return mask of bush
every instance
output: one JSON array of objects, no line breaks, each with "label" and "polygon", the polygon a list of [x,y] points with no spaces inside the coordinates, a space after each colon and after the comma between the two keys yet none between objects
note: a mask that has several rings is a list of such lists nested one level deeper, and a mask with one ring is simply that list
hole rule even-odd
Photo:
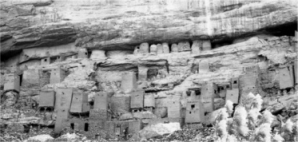
[{"label": "bush", "polygon": [[216,140],[224,142],[237,141],[256,141],[269,142],[274,141],[272,142],[294,141],[298,139],[296,135],[298,131],[298,122],[292,122],[289,118],[285,123],[281,122],[282,127],[277,129],[272,135],[272,130],[271,126],[275,118],[270,111],[266,110],[261,114],[262,105],[263,101],[260,95],[253,95],[251,92],[245,99],[242,103],[237,106],[234,113],[234,116],[230,116],[233,112],[233,107],[231,102],[227,100],[225,107],[221,110],[219,114],[215,125],[216,133]]}]

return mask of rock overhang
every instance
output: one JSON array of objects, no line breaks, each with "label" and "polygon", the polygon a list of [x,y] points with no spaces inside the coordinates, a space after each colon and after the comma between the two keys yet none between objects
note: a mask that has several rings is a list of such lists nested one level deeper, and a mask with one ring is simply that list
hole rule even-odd
[{"label": "rock overhang", "polygon": [[[171,43],[177,43],[181,41],[186,41],[191,42],[195,40],[203,40],[208,39],[212,42],[220,42],[254,35],[262,33],[277,34],[281,34],[275,31],[290,31],[297,30],[297,13],[296,6],[293,1],[286,1],[280,2],[276,0],[272,1],[245,1],[231,2],[211,1],[208,9],[203,1],[184,2],[180,1],[175,2],[165,1],[162,3],[155,2],[143,3],[143,0],[138,3],[133,3],[126,8],[127,4],[124,2],[118,2],[106,3],[98,2],[98,6],[104,9],[95,9],[96,6],[86,3],[72,3],[73,7],[67,9],[63,8],[62,4],[67,2],[43,0],[39,3],[49,3],[52,5],[45,5],[41,4],[41,8],[44,7],[56,8],[56,10],[48,11],[49,14],[60,14],[60,22],[52,21],[42,24],[38,23],[33,23],[21,29],[16,29],[4,26],[1,31],[1,54],[4,58],[8,54],[14,54],[18,53],[23,49],[37,47],[48,47],[75,42],[75,46],[86,48],[90,50],[98,49],[103,50],[132,50],[137,46],[144,42],[155,44],[164,42]],[[144,10],[144,6],[151,8],[159,6],[164,10],[152,12]],[[74,14],[85,15],[71,18],[69,20],[63,21],[68,15],[75,15]],[[28,16],[24,18],[29,20],[37,16],[42,16],[42,13],[38,12],[33,16]],[[112,9],[117,7],[121,8],[118,12]],[[114,11],[114,16],[109,16],[111,11]],[[11,6],[3,6],[8,10]],[[86,17],[86,12],[90,12],[89,16]],[[83,8],[78,11],[79,6]],[[31,4],[36,2],[32,0]],[[288,35],[294,33],[285,33]],[[14,5],[18,5],[17,1]],[[70,14],[66,12],[74,12]],[[275,30],[279,28],[283,30]],[[99,12],[103,13],[96,15]],[[183,7],[177,9],[179,6]]]}]

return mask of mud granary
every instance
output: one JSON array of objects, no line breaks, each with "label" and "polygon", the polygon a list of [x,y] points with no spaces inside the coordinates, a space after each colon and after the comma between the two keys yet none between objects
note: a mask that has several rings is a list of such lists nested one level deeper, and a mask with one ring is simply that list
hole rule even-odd
[{"label": "mud granary", "polygon": [[[200,124],[209,125],[207,120],[211,113],[224,106],[228,99],[236,105],[241,103],[250,92],[259,94],[264,98],[276,98],[280,96],[292,94],[297,90],[298,80],[297,35],[297,6],[290,1],[281,2],[277,4],[277,0],[272,0],[271,8],[266,8],[267,2],[259,0],[240,0],[236,1],[210,0],[181,0],[149,1],[141,0],[132,2],[127,0],[90,2],[86,0],[75,3],[70,0],[61,1],[49,0],[14,0],[10,2],[4,2],[0,9],[1,63],[1,124],[12,124],[21,127],[20,131],[31,134],[28,128],[43,126],[56,133],[75,132],[81,133],[92,139],[102,138],[116,140],[127,140],[137,137],[139,132],[145,127],[159,123],[179,122],[181,126],[196,126]],[[272,112],[280,111],[283,107],[267,107]],[[5,125],[5,132],[10,132],[9,125]],[[209,8],[205,8],[208,1]],[[72,2],[71,6],[65,5]],[[111,9],[122,9],[117,11]]]}]

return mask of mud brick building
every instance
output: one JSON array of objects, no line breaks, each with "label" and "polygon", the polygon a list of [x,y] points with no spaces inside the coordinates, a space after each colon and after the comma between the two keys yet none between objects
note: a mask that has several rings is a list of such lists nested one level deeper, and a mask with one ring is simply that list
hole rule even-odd
[{"label": "mud brick building", "polygon": [[259,93],[260,86],[259,82],[260,83],[259,77],[258,75],[254,75],[249,73],[248,73],[241,75],[239,78],[240,85],[239,88],[240,93],[241,97],[241,98],[246,96],[247,94],[251,92],[255,94]]},{"label": "mud brick building", "polygon": [[123,92],[127,93],[132,92],[135,88],[136,90],[137,84],[136,76],[135,72],[127,72],[123,74],[122,77],[121,87],[123,91]]},{"label": "mud brick building", "polygon": [[56,101],[55,109],[60,110],[62,110],[69,111],[71,104],[73,92],[73,89],[69,88],[61,88],[56,90],[56,99],[55,103]]},{"label": "mud brick building", "polygon": [[96,109],[91,109],[90,112],[89,116],[90,120],[110,120],[110,115],[108,111],[103,109],[99,109],[95,110]]},{"label": "mud brick building", "polygon": [[239,88],[239,79],[237,78],[231,78],[231,85],[232,89],[236,89]]},{"label": "mud brick building", "polygon": [[94,102],[93,109],[98,110],[96,109],[100,109],[107,110],[109,105],[110,100],[110,96],[107,94],[109,93],[97,92],[94,98]]},{"label": "mud brick building", "polygon": [[107,132],[105,130],[105,123],[106,123],[105,121],[97,120],[96,119],[92,120],[89,119],[89,129],[87,133],[86,132],[87,137],[92,138],[98,139],[97,138],[97,137],[101,137],[106,138],[107,136]]},{"label": "mud brick building", "polygon": [[80,90],[76,90],[74,91],[73,91],[71,107],[70,108],[70,112],[73,113],[84,113],[89,112],[90,108],[88,100],[88,95],[82,91]]},{"label": "mud brick building", "polygon": [[223,98],[224,97],[226,97],[227,91],[229,89],[231,89],[231,85],[230,82],[226,82],[222,83],[218,83],[216,84],[218,87],[218,92],[219,96]]},{"label": "mud brick building", "polygon": [[22,80],[22,87],[28,88],[32,88],[33,87],[38,88],[40,85],[40,81],[39,70],[37,69],[27,69],[29,70],[25,70],[23,71]]},{"label": "mud brick building", "polygon": [[65,71],[60,67],[58,67],[51,70],[50,78],[50,82],[51,84],[55,83],[59,83],[63,81],[66,75]]},{"label": "mud brick building", "polygon": [[107,133],[107,138],[110,139],[120,139],[122,137],[126,137],[128,134],[128,129],[129,125],[128,121],[107,121],[105,124],[105,129]]},{"label": "mud brick building", "polygon": [[131,120],[133,121],[129,121],[128,124],[128,134],[131,135],[135,134],[141,130],[142,128],[142,124],[140,120]]},{"label": "mud brick building", "polygon": [[279,88],[282,89],[290,88],[294,86],[294,78],[293,73],[292,66],[284,66],[286,67],[281,67],[278,71],[278,78]]},{"label": "mud brick building", "polygon": [[72,89],[65,88],[61,89],[57,89],[56,92],[55,110],[55,111],[57,114],[57,119],[56,117],[54,132],[58,133],[62,131],[69,116],[69,111],[72,99],[72,95],[73,91]]},{"label": "mud brick building", "polygon": [[145,93],[144,98],[144,108],[148,109],[152,111],[153,111],[153,110],[155,107],[155,100],[154,93]]},{"label": "mud brick building", "polygon": [[46,57],[42,59],[41,60],[40,62],[41,66],[49,65],[51,61],[50,57],[48,57],[50,56]]},{"label": "mud brick building", "polygon": [[133,110],[142,109],[144,106],[144,90],[137,89],[139,90],[136,90],[132,92],[131,93],[131,97],[130,108]]},{"label": "mud brick building", "polygon": [[130,111],[131,101],[131,97],[129,96],[113,96],[111,99],[111,109],[113,112],[120,113],[128,112]]},{"label": "mud brick building", "polygon": [[110,104],[110,100],[111,100],[109,95],[106,93],[99,92],[95,95],[94,99],[94,103],[93,107],[90,111],[89,118],[90,116],[90,120],[109,120],[110,118],[110,114],[108,112]]},{"label": "mud brick building", "polygon": [[155,105],[154,114],[158,117],[163,118],[167,116],[167,98],[165,97],[163,98],[155,98]]},{"label": "mud brick building", "polygon": [[40,107],[45,108],[52,108],[54,111],[55,103],[55,92],[53,91],[42,91],[40,92],[39,103],[39,107],[42,108]]},{"label": "mud brick building", "polygon": [[187,101],[190,101],[199,100],[201,93],[202,95],[201,88],[202,87],[196,87],[194,88],[188,88],[188,90],[186,92]]},{"label": "mud brick building", "polygon": [[145,82],[143,81],[147,81],[147,77],[148,67],[144,66],[140,66],[139,64],[138,69],[138,81]]},{"label": "mud brick building", "polygon": [[89,133],[90,129],[89,121],[88,119],[80,118],[71,118],[67,119],[64,123],[65,126],[68,131],[73,132],[85,133]]},{"label": "mud brick building", "polygon": [[84,48],[80,49],[79,49],[77,54],[77,58],[88,58],[88,51]]},{"label": "mud brick building", "polygon": [[5,81],[4,85],[4,89],[5,91],[12,90],[19,91],[20,89],[20,78],[17,74],[11,73],[9,74],[5,74],[5,78],[4,83]]},{"label": "mud brick building", "polygon": [[[187,101],[186,111],[185,118],[185,123],[196,123],[203,122],[205,118],[204,117],[205,110],[204,109],[203,102],[202,104],[201,99],[200,97],[202,96],[197,97],[199,98],[194,98],[190,100]],[[193,95],[194,93],[195,95],[195,91],[191,91]]]},{"label": "mud brick building", "polygon": [[167,99],[167,114],[168,118],[181,118],[182,116],[181,112],[182,108],[180,101],[181,100],[181,96],[175,95],[173,96],[168,96]]},{"label": "mud brick building", "polygon": [[49,69],[40,69],[39,72],[39,86],[42,87],[48,84],[50,84],[50,82],[51,70]]},{"label": "mud brick building", "polygon": [[201,92],[202,90],[201,100],[203,104],[205,112],[212,112],[214,109],[214,98],[215,94],[214,89],[215,91],[214,87],[215,87],[214,83],[206,82],[202,84]]},{"label": "mud brick building", "polygon": [[230,100],[231,101],[235,104],[238,104],[239,102],[239,97],[240,99],[239,95],[240,96],[239,92],[240,93],[238,88],[232,88],[234,89],[230,89],[226,90],[226,100]]}]

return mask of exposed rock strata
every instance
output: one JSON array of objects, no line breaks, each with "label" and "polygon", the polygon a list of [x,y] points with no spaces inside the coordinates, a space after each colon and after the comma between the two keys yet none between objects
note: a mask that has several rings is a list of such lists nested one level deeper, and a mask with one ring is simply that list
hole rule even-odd
[{"label": "exposed rock strata", "polygon": [[[96,2],[90,3],[82,1],[74,3],[66,1],[60,1],[54,2],[50,1],[35,1],[29,2],[15,1],[10,3],[3,1],[2,14],[3,23],[1,29],[1,39],[7,39],[11,37],[13,42],[1,47],[1,55],[8,53],[8,51],[20,50],[25,48],[45,46],[52,46],[72,42],[76,40],[76,46],[92,49],[102,49],[107,50],[120,49],[134,49],[129,45],[134,45],[149,41],[161,41],[173,42],[185,39],[199,39],[203,38],[212,39],[221,39],[227,37],[237,37],[249,33],[253,33],[267,28],[290,23],[297,23],[296,18],[297,12],[296,10],[297,6],[293,0],[283,1],[276,0],[272,1],[263,1],[251,2],[247,1],[229,2],[217,0],[209,1],[213,5],[205,9],[206,5],[203,4],[203,0],[195,1],[165,1],[165,3],[154,2],[146,3],[143,1],[133,2],[119,1],[110,3],[104,2]],[[20,13],[16,18],[8,12],[15,10],[15,4],[17,8],[29,4],[33,5],[29,11],[35,14],[24,17],[23,15],[28,15],[28,10],[19,11]],[[231,7],[234,5],[242,5],[225,11],[223,7]],[[116,12],[112,9],[118,5],[122,9]],[[70,5],[63,5],[66,3],[73,3]],[[100,10],[103,8],[109,8],[106,10]],[[81,8],[82,4],[87,7]],[[158,5],[162,7],[157,10]],[[114,12],[114,16],[109,14]],[[182,9],[176,9],[177,6]],[[130,3],[129,7],[126,3]],[[186,2],[189,6],[185,6]],[[153,9],[158,11],[150,11]],[[51,26],[44,26],[45,24]]]}]

